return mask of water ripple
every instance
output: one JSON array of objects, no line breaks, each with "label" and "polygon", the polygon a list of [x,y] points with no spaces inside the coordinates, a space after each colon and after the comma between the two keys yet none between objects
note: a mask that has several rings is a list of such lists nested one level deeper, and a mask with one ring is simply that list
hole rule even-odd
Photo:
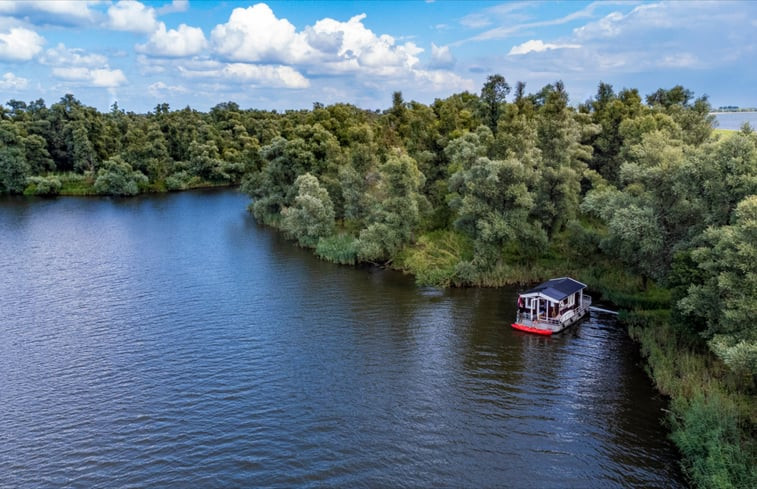
[{"label": "water ripple", "polygon": [[200,192],[136,199],[66,199],[32,202],[9,198],[0,202],[0,274],[0,488],[282,487],[463,487],[604,488],[683,487],[674,454],[660,422],[665,401],[655,394],[627,338],[611,316],[599,315],[552,339],[525,335],[510,329],[515,290],[446,290],[415,287],[407,276],[375,269],[355,269],[327,264],[255,224],[245,213],[246,198],[232,192]]}]

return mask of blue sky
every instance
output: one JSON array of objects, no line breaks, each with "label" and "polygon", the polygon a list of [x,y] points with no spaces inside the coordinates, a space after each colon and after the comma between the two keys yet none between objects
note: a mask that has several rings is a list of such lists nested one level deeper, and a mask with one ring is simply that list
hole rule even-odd
[{"label": "blue sky", "polygon": [[309,108],[314,103],[348,102],[371,110],[389,107],[392,92],[402,90],[405,99],[427,103],[467,89],[477,93],[488,75],[500,72],[511,84],[524,80],[528,91],[536,91],[549,82],[563,80],[574,104],[592,97],[600,80],[617,88],[636,87],[644,94],[680,83],[699,95],[708,94],[713,105],[757,106],[757,2],[639,2],[617,1],[589,2],[372,1],[222,2],[198,1],[0,1],[0,101],[45,99],[49,106],[70,92],[84,103],[106,111],[115,100],[124,109],[143,113],[166,101],[175,109],[188,105],[204,111],[220,102],[234,101],[244,108],[283,109]]}]

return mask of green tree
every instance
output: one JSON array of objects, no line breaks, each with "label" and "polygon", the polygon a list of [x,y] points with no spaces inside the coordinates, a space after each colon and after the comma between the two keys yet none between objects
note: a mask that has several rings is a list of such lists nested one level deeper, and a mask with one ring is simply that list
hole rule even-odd
[{"label": "green tree", "polygon": [[575,218],[581,195],[581,182],[592,155],[592,147],[585,143],[600,129],[568,106],[568,97],[562,82],[558,81],[553,85],[547,85],[540,93],[539,97],[542,102],[538,109],[537,144],[541,154],[541,163],[538,168],[539,176],[536,186],[536,200],[533,212],[537,219],[552,236],[561,230],[567,222]]},{"label": "green tree", "polygon": [[377,190],[380,196],[376,205],[371,214],[369,225],[359,233],[358,254],[361,259],[369,261],[384,261],[391,260],[403,246],[413,240],[416,228],[420,222],[422,210],[427,203],[419,191],[424,182],[424,176],[418,169],[415,160],[405,154],[393,154],[380,168],[381,180]]},{"label": "green tree", "polygon": [[450,143],[447,150],[452,166],[457,169],[450,178],[449,185],[452,192],[450,206],[458,213],[454,224],[456,228],[472,237],[474,241],[474,257],[472,265],[479,271],[489,270],[500,260],[505,243],[524,243],[529,247],[540,250],[544,243],[544,235],[539,226],[529,222],[529,216],[535,200],[527,187],[534,175],[522,163],[513,158],[505,160],[492,160],[485,156],[485,148],[477,134],[470,134]]},{"label": "green tree", "polygon": [[606,179],[615,184],[619,184],[620,167],[623,161],[621,152],[624,142],[620,127],[624,120],[633,118],[641,114],[643,109],[640,97],[637,90],[624,90],[616,95],[611,85],[604,83],[600,83],[595,99],[588,103],[593,122],[602,128],[592,140],[593,156],[589,164],[590,168],[596,171]]},{"label": "green tree", "polygon": [[497,131],[497,126],[502,109],[511,88],[502,75],[496,74],[488,77],[481,90],[481,107],[482,119],[495,135]]},{"label": "green tree", "polygon": [[742,375],[757,375],[757,330],[754,326],[754,313],[757,309],[757,195],[751,195],[740,202],[735,212],[733,224],[720,227],[711,227],[705,232],[703,245],[692,252],[693,258],[705,275],[704,282],[690,285],[687,296],[679,301],[679,307],[689,315],[702,317],[708,326],[704,334],[710,347],[730,368]]},{"label": "green tree", "polygon": [[333,234],[334,225],[334,211],[332,202],[326,189],[321,186],[317,178],[309,173],[305,173],[295,180],[294,187],[298,190],[293,206],[281,210],[282,217],[281,226],[285,233],[296,239],[302,247],[316,247],[319,239]]},{"label": "green tree", "polygon": [[23,192],[30,174],[30,169],[26,159],[21,137],[17,125],[9,121],[0,120],[0,194],[7,193],[19,193]]},{"label": "green tree", "polygon": [[46,142],[42,137],[36,134],[31,134],[23,139],[26,159],[29,164],[31,173],[37,175],[54,170],[54,163],[49,154]]},{"label": "green tree", "polygon": [[100,194],[122,196],[132,196],[138,194],[141,186],[147,185],[148,181],[147,177],[139,171],[134,171],[131,166],[118,156],[114,156],[105,162],[102,167],[98,172],[94,185],[95,191]]}]

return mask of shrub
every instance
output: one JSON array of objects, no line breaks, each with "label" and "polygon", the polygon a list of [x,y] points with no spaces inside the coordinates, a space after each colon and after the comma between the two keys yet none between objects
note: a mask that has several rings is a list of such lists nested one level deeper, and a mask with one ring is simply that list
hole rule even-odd
[{"label": "shrub", "polygon": [[54,196],[59,194],[62,187],[62,183],[59,177],[55,176],[50,176],[48,177],[30,177],[28,180],[28,185],[24,192],[25,195],[48,196]]},{"label": "shrub", "polygon": [[140,185],[147,185],[148,179],[145,175],[138,171],[134,171],[131,166],[120,158],[116,156],[106,161],[103,168],[99,170],[94,185],[94,189],[98,194],[124,196],[130,196],[138,194],[140,190]]},{"label": "shrub", "polygon": [[718,395],[705,396],[700,394],[689,401],[685,400],[674,401],[672,406],[674,414],[672,438],[680,450],[684,459],[683,467],[687,475],[697,487],[719,489],[729,489],[757,487],[757,467],[754,463],[754,441],[748,442],[742,447],[740,421],[737,410],[728,400]]}]

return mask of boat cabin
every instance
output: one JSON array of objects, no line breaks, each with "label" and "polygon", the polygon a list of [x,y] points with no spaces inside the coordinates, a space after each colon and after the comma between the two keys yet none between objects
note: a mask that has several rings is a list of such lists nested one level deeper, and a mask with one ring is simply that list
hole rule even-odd
[{"label": "boat cabin", "polygon": [[569,326],[585,315],[591,302],[591,298],[583,293],[586,285],[571,278],[564,277],[550,280],[520,294],[518,298],[518,315],[513,327],[517,329],[544,334],[549,334],[560,331]]}]

